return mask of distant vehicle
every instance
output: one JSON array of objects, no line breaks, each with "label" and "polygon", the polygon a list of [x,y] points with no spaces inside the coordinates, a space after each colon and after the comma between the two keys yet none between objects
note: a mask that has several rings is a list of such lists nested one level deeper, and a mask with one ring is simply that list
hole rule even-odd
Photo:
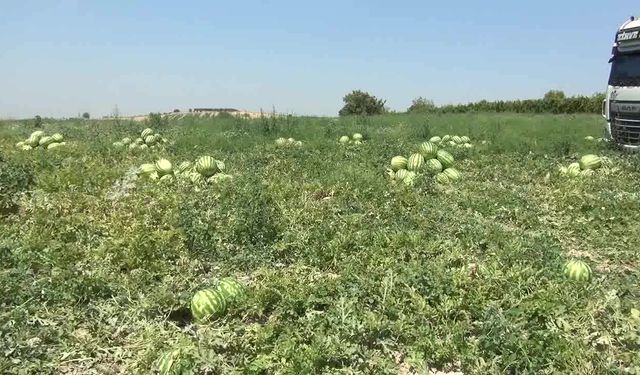
[{"label": "distant vehicle", "polygon": [[612,56],[610,60],[611,68],[606,96],[603,104],[602,115],[606,118],[605,131],[605,137],[624,149],[632,151],[640,151],[640,19],[631,16],[618,30],[612,50]]}]

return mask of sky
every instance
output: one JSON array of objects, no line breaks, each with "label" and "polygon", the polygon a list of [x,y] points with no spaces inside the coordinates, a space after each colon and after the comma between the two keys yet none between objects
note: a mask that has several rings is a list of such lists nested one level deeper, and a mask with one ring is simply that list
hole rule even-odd
[{"label": "sky", "polygon": [[228,107],[253,111],[265,110],[304,115],[335,115],[342,105],[342,96],[355,89],[363,90],[385,100],[391,110],[405,110],[417,96],[425,97],[440,105],[481,100],[538,98],[550,89],[562,89],[568,94],[590,95],[606,88],[611,48],[616,30],[632,14],[640,15],[638,1],[620,0],[611,3],[593,0],[481,1],[464,0],[448,1],[245,1],[2,0],[0,15],[0,118],[51,117],[71,117],[87,111],[94,117],[112,114],[116,105],[121,116],[203,107]]}]

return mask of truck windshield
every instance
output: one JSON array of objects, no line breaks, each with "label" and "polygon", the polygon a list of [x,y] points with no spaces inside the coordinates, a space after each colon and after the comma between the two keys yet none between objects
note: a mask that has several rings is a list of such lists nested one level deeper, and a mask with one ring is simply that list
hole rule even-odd
[{"label": "truck windshield", "polygon": [[609,80],[609,85],[614,86],[640,86],[640,54],[633,54],[629,55],[618,55],[613,59],[612,64],[611,72]]}]

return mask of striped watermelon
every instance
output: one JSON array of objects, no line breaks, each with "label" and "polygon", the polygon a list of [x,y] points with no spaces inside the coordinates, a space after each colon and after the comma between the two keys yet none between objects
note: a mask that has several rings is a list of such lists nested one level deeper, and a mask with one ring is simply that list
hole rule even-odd
[{"label": "striped watermelon", "polygon": [[134,150],[139,148],[139,145],[136,143],[130,143],[128,147],[130,150]]},{"label": "striped watermelon", "polygon": [[429,142],[434,143],[436,144],[441,142],[442,141],[441,137],[437,136],[434,136],[429,139]]},{"label": "striped watermelon", "polygon": [[127,145],[131,143],[131,139],[127,137],[128,138],[123,138],[121,142],[126,145]]},{"label": "striped watermelon", "polygon": [[221,294],[228,300],[232,300],[240,298],[245,292],[244,287],[240,282],[233,278],[228,277],[221,280],[218,288]]},{"label": "striped watermelon", "polygon": [[362,141],[358,140],[354,140],[353,143],[355,145],[359,145],[363,143]]},{"label": "striped watermelon", "polygon": [[286,139],[281,137],[281,138],[276,139],[275,143],[276,143],[277,146],[282,146],[286,145],[287,141]]},{"label": "striped watermelon", "polygon": [[470,138],[467,136],[464,136],[460,137],[462,141],[462,143],[468,143],[470,142]]},{"label": "striped watermelon", "polygon": [[51,136],[53,142],[59,143],[63,141],[64,139],[63,135],[59,133],[56,133]]},{"label": "striped watermelon", "polygon": [[219,170],[216,161],[213,157],[209,156],[201,156],[196,162],[196,171],[206,177],[209,177],[220,171]]},{"label": "striped watermelon", "polygon": [[407,164],[407,169],[410,171],[420,171],[424,166],[425,160],[421,153],[413,153],[409,158]]},{"label": "striped watermelon", "polygon": [[405,185],[410,186],[414,185],[416,177],[417,176],[415,172],[411,171],[408,171],[406,175],[402,181],[403,181]]},{"label": "striped watermelon", "polygon": [[449,179],[451,181],[456,181],[460,179],[461,177],[461,175],[459,171],[454,168],[446,168],[442,173],[446,175]]},{"label": "striped watermelon", "polygon": [[145,164],[140,165],[139,169],[142,174],[146,174],[147,175],[152,173],[157,170],[154,164],[147,163]]},{"label": "striped watermelon", "polygon": [[438,150],[437,155],[437,159],[442,165],[445,169],[450,167],[453,166],[453,165],[455,161],[452,155],[448,152],[444,150]]},{"label": "striped watermelon", "polygon": [[451,136],[449,135],[445,135],[443,136],[441,141],[444,142],[450,141],[451,140]]},{"label": "striped watermelon", "polygon": [[51,143],[45,148],[50,149],[54,149],[63,145],[65,143],[61,143],[53,142],[55,143]]},{"label": "striped watermelon", "polygon": [[602,161],[600,157],[596,155],[590,154],[589,155],[585,155],[580,159],[579,164],[580,168],[583,170],[591,169],[592,170],[600,168],[602,164]]},{"label": "striped watermelon", "polygon": [[398,171],[402,169],[406,169],[407,168],[407,164],[408,162],[406,158],[402,156],[396,156],[391,159],[391,164],[392,170],[397,172]]},{"label": "striped watermelon", "polygon": [[226,309],[226,299],[220,292],[214,289],[205,289],[199,291],[192,297],[191,304],[191,311],[194,318],[199,322],[205,322],[211,318],[222,314]]},{"label": "striped watermelon", "polygon": [[157,361],[155,366],[158,374],[161,375],[174,375],[180,372],[174,367],[178,367],[178,363],[180,354],[180,350],[174,350],[165,353],[160,356]]},{"label": "striped watermelon", "polygon": [[347,136],[342,136],[339,140],[340,143],[345,144],[349,142],[350,138]]},{"label": "striped watermelon", "polygon": [[135,141],[136,144],[140,145],[144,144],[144,140],[141,138],[136,138]]},{"label": "striped watermelon", "polygon": [[16,146],[17,147],[19,148],[25,145],[25,142],[23,141],[21,141],[17,143]]},{"label": "striped watermelon", "polygon": [[435,176],[435,179],[437,183],[445,185],[450,183],[450,179],[449,178],[446,174],[442,173],[440,173]]},{"label": "striped watermelon", "polygon": [[25,141],[25,145],[28,145],[32,147],[36,147],[39,145],[39,141],[41,137],[37,137],[31,136]]},{"label": "striped watermelon", "polygon": [[24,150],[31,150],[34,148],[29,145],[26,144],[22,146],[21,149]]},{"label": "striped watermelon", "polygon": [[45,134],[45,132],[41,130],[36,130],[38,131],[34,131],[30,136],[30,138],[33,138],[38,140],[44,136]]},{"label": "striped watermelon", "polygon": [[408,172],[406,169],[400,169],[395,172],[395,179],[399,181],[402,181],[407,176]]},{"label": "striped watermelon", "polygon": [[160,159],[155,163],[155,167],[158,174],[161,177],[165,175],[171,174],[173,170],[173,167],[170,161],[166,159]]},{"label": "striped watermelon", "polygon": [[453,136],[451,140],[457,144],[459,144],[464,143],[461,137],[459,136]]},{"label": "striped watermelon", "polygon": [[463,146],[465,148],[473,148],[473,145],[469,143],[464,143]]},{"label": "striped watermelon", "polygon": [[295,141],[295,139],[293,138],[288,138],[287,141],[289,144],[293,144]]},{"label": "striped watermelon", "polygon": [[391,180],[394,180],[396,176],[394,175],[396,174],[392,169],[388,168],[387,168],[385,172],[385,176]]},{"label": "striped watermelon", "polygon": [[179,173],[183,173],[190,169],[192,167],[192,163],[188,161],[183,161],[185,162],[180,163],[176,169],[176,173],[181,174]]},{"label": "striped watermelon", "polygon": [[49,144],[53,143],[53,141],[52,137],[48,136],[41,137],[38,144],[44,148],[46,148]]},{"label": "striped watermelon", "polygon": [[149,146],[145,144],[142,144],[141,146],[140,144],[138,148],[141,150],[145,150],[149,148]]},{"label": "striped watermelon", "polygon": [[117,141],[113,143],[113,147],[118,148],[123,148],[125,146],[122,142],[118,141]]},{"label": "striped watermelon", "polygon": [[425,168],[429,173],[435,175],[443,171],[443,167],[440,161],[436,159],[430,159],[426,161]]},{"label": "striped watermelon", "polygon": [[144,138],[144,140],[145,144],[150,145],[152,145],[157,142],[156,141],[155,137],[152,135],[150,135]]},{"label": "striped watermelon", "polygon": [[581,170],[580,175],[582,177],[589,177],[594,175],[595,174],[594,170],[591,169]]},{"label": "striped watermelon", "polygon": [[569,165],[567,169],[567,175],[571,177],[575,177],[579,175],[580,173],[580,165],[577,163],[573,163]]},{"label": "striped watermelon", "polygon": [[196,172],[191,172],[189,176],[192,183],[200,183],[204,181],[204,178],[200,173]]},{"label": "striped watermelon", "polygon": [[161,176],[159,180],[163,182],[170,182],[174,181],[174,176],[171,174],[168,174]]},{"label": "striped watermelon", "polygon": [[420,152],[424,157],[426,159],[431,159],[436,157],[438,149],[437,145],[429,141],[425,142],[420,145]]},{"label": "striped watermelon", "polygon": [[352,137],[353,140],[356,141],[362,141],[363,139],[363,138],[362,134],[358,133],[354,133]]},{"label": "striped watermelon", "polygon": [[152,135],[154,133],[153,129],[149,128],[145,128],[141,133],[141,138],[143,139],[147,137]]},{"label": "striped watermelon", "polygon": [[589,281],[592,276],[592,272],[590,266],[582,260],[578,260],[574,259],[567,262],[564,267],[564,275],[570,279],[576,281],[580,282],[585,281]]}]

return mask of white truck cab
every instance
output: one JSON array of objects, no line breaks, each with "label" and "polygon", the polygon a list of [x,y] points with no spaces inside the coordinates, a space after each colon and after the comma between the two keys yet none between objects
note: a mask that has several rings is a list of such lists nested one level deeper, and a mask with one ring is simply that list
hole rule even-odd
[{"label": "white truck cab", "polygon": [[603,103],[602,114],[606,120],[604,136],[623,149],[631,151],[640,151],[640,19],[632,17],[618,29],[612,51],[611,64],[611,70],[605,99]]}]

